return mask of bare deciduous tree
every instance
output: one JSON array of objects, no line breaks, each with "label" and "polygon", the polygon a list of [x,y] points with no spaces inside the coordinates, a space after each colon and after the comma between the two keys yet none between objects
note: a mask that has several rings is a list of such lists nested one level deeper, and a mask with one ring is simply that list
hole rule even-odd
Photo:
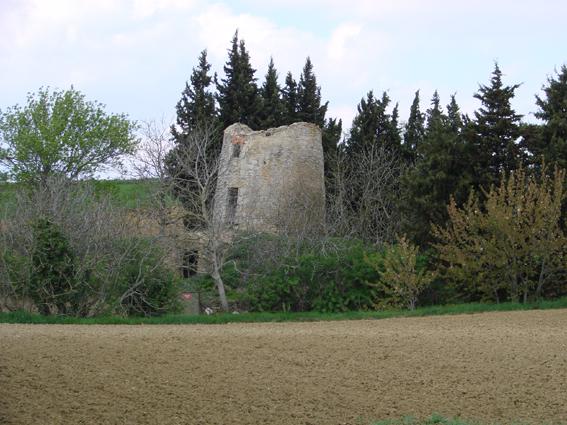
[{"label": "bare deciduous tree", "polygon": [[403,172],[403,162],[397,153],[383,146],[373,147],[361,152],[354,157],[347,157],[344,152],[339,152],[332,168],[331,175],[334,190],[328,197],[327,215],[328,227],[330,232],[339,236],[354,237],[379,245],[395,241],[396,236],[399,232],[400,216],[398,204],[400,196],[400,177]]}]

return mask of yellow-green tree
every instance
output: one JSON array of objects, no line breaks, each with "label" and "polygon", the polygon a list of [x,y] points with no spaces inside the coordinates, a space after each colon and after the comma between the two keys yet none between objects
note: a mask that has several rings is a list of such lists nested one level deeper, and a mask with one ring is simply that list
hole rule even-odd
[{"label": "yellow-green tree", "polygon": [[446,274],[452,281],[474,293],[479,293],[485,297],[493,297],[498,302],[504,296],[517,303],[521,298],[525,303],[532,294],[539,298],[545,285],[566,271],[566,237],[559,225],[564,190],[563,185],[565,172],[557,168],[551,176],[544,170],[536,175],[521,168],[501,177],[499,185],[491,187],[489,191],[484,193],[485,201],[482,205],[477,194],[473,192],[461,210],[452,199],[448,207],[449,221],[447,227],[433,226],[433,233],[438,242],[435,246],[445,267]]},{"label": "yellow-green tree", "polygon": [[413,244],[404,236],[397,239],[397,243],[386,248],[383,258],[378,254],[366,257],[365,261],[380,274],[380,281],[375,283],[367,282],[369,285],[378,287],[383,290],[386,296],[385,304],[396,306],[403,306],[413,310],[415,309],[419,296],[423,290],[427,288],[435,277],[435,273],[427,270],[424,264],[419,264],[419,247]]}]

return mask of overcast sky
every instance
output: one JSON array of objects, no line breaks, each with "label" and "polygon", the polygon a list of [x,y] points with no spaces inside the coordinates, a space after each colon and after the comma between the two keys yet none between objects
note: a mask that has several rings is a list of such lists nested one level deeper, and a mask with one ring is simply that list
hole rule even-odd
[{"label": "overcast sky", "polygon": [[415,90],[421,89],[422,110],[426,109],[434,89],[439,89],[443,104],[448,103],[450,93],[455,93],[464,112],[472,112],[478,105],[472,96],[480,83],[488,83],[495,59],[499,62],[506,84],[522,83],[513,102],[517,112],[527,115],[535,111],[534,96],[554,71],[567,61],[567,0],[347,0],[250,0],[228,1],[182,0],[0,0],[0,109],[25,101],[26,93],[44,86],[67,88],[73,85],[90,99],[104,103],[110,112],[124,112],[135,120],[173,119],[175,105],[201,50],[207,47],[214,70],[220,73],[235,28],[246,42],[261,84],[271,55],[274,59],[282,82],[288,69],[298,78],[306,56],[312,58],[324,99],[330,102],[329,115],[341,117],[349,127],[359,99],[372,89],[378,94],[386,89],[392,99],[399,102],[401,119],[406,120]]}]

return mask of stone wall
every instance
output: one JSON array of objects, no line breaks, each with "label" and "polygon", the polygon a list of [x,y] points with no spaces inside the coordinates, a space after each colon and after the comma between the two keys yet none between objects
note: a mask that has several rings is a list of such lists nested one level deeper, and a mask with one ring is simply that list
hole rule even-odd
[{"label": "stone wall", "polygon": [[325,196],[322,141],[321,131],[317,125],[303,122],[262,131],[253,131],[244,124],[233,124],[224,131],[220,170],[215,199],[215,221],[231,225],[243,230],[249,229],[267,231],[292,231],[307,227],[313,228],[322,225],[324,220]]}]

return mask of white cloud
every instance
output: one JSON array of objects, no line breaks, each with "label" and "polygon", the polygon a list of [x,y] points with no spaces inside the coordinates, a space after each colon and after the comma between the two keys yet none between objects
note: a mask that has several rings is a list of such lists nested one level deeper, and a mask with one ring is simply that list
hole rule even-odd
[{"label": "white cloud", "polygon": [[333,60],[338,61],[344,58],[347,45],[361,33],[361,26],[353,23],[345,23],[336,28],[333,32],[327,45],[328,56]]},{"label": "white cloud", "polygon": [[453,0],[310,0],[240,0],[238,8],[228,1],[196,0],[0,0],[0,90],[3,94],[1,108],[10,105],[41,85],[67,87],[72,83],[105,103],[115,103],[120,110],[147,118],[171,113],[200,50],[207,48],[214,71],[221,73],[235,28],[246,43],[261,84],[270,56],[274,58],[282,83],[288,69],[298,80],[306,55],[312,58],[324,100],[330,100],[329,115],[342,117],[346,126],[350,125],[357,103],[371,88],[378,94],[387,89],[394,102],[399,101],[402,120],[407,114],[415,91],[420,87],[424,107],[435,88],[439,90],[446,104],[449,94],[457,91],[464,110],[473,109],[472,95],[479,82],[487,82],[494,58],[499,58],[504,73],[510,73],[509,83],[526,82],[518,92],[518,104],[527,109],[533,102],[533,95],[554,67],[562,65],[562,17],[567,13],[567,2],[520,0],[457,2]]}]

